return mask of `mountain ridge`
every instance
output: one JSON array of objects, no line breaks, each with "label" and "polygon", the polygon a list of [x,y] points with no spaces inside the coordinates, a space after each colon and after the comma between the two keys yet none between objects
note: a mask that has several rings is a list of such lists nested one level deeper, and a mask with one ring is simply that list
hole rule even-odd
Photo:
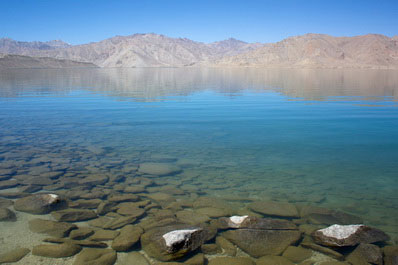
[{"label": "mountain ridge", "polygon": [[164,35],[152,33],[138,33],[127,36],[115,36],[98,42],[76,45],[71,45],[62,41],[34,42],[20,42],[9,39],[0,39],[0,53],[15,54],[34,57],[46,57],[58,59],[63,59],[94,64],[100,67],[182,67],[187,66],[210,67],[255,67],[278,68],[387,68],[398,69],[398,36],[390,37],[379,34],[371,34],[349,37],[336,37],[325,34],[310,33],[303,35],[289,37],[275,43],[248,43],[234,38],[208,43],[194,41],[187,38],[172,38]]}]

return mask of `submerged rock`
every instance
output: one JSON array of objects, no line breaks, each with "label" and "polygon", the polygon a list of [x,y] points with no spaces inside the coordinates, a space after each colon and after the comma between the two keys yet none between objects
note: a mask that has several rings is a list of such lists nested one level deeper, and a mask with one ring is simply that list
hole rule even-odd
[{"label": "submerged rock", "polygon": [[18,211],[25,212],[33,214],[47,214],[53,211],[65,206],[65,201],[61,200],[59,196],[55,194],[37,194],[21,198],[15,201],[14,205],[14,209]]},{"label": "submerged rock", "polygon": [[138,265],[150,265],[149,261],[140,253],[135,251],[134,252],[130,252],[125,256],[120,259],[119,257],[118,260],[118,264],[123,265],[133,265],[131,264]]},{"label": "submerged rock", "polygon": [[181,169],[177,166],[173,164],[165,163],[143,163],[139,165],[139,167],[138,171],[145,174],[152,175],[162,176],[167,175],[172,175],[181,172]]},{"label": "submerged rock", "polygon": [[354,215],[339,211],[329,209],[320,207],[308,206],[303,206],[300,212],[301,217],[307,219],[310,223],[315,224],[323,224],[327,225],[338,224],[344,225],[353,224],[358,224],[363,222],[361,218]]},{"label": "submerged rock", "polygon": [[382,231],[378,229],[363,225],[339,225],[335,224],[326,228],[315,231],[312,235],[315,241],[320,244],[327,246],[333,246],[337,247],[346,246],[354,246],[360,243],[369,243],[380,242],[389,240],[389,236]]},{"label": "submerged rock", "polygon": [[79,228],[71,231],[69,237],[72,239],[77,240],[81,240],[85,239],[93,234],[94,234],[94,230],[88,227],[81,227]]},{"label": "submerged rock", "polygon": [[69,257],[74,255],[81,251],[82,248],[80,246],[67,243],[62,243],[64,244],[53,245],[47,244],[43,244],[33,247],[32,253],[33,255],[46,257],[55,258]]},{"label": "submerged rock", "polygon": [[84,247],[103,248],[109,247],[108,246],[106,243],[88,240],[74,240],[66,238],[47,238],[43,240],[45,242],[62,244],[60,243],[67,243],[77,245]]},{"label": "submerged rock", "polygon": [[208,264],[211,265],[255,265],[255,264],[250,258],[244,257],[218,257],[211,259]]},{"label": "submerged rock", "polygon": [[387,265],[397,265],[398,263],[398,246],[396,245],[392,245],[394,246],[387,246],[383,247],[384,259],[384,264]]},{"label": "submerged rock", "polygon": [[10,221],[12,222],[16,221],[16,216],[14,212],[6,208],[0,208],[0,222],[8,221],[9,223]]},{"label": "submerged rock", "polygon": [[293,246],[289,246],[283,253],[283,257],[284,257],[295,263],[299,263],[311,257],[313,253],[314,252],[310,250],[305,248]]},{"label": "submerged rock", "polygon": [[369,263],[373,264],[382,265],[383,263],[383,255],[381,250],[378,246],[371,244],[359,244],[352,253],[351,253],[347,256],[346,260],[353,264],[369,264]]},{"label": "submerged rock", "polygon": [[155,228],[143,234],[141,240],[142,247],[147,254],[159,260],[164,261],[174,260],[180,258],[189,253],[199,248],[204,242],[207,236],[205,230],[199,227],[189,227],[182,225],[176,225],[174,226]]},{"label": "submerged rock", "polygon": [[116,262],[117,256],[116,252],[114,250],[110,249],[100,249],[86,248],[81,251],[76,257],[74,262],[73,265],[112,265]]},{"label": "submerged rock", "polygon": [[7,189],[12,188],[18,186],[18,182],[17,181],[13,179],[8,179],[10,180],[6,180],[0,181],[0,190],[3,189]]},{"label": "submerged rock", "polygon": [[299,214],[297,209],[293,204],[287,203],[268,201],[258,201],[249,204],[248,207],[252,210],[256,212],[260,213],[264,215],[271,216],[287,217],[294,218],[298,218]]},{"label": "submerged rock", "polygon": [[139,241],[142,234],[143,234],[143,230],[141,227],[130,225],[126,225],[120,230],[120,234],[114,239],[112,244],[112,248],[117,251],[126,251],[128,250],[135,244]]},{"label": "submerged rock", "polygon": [[119,231],[107,230],[102,229],[94,232],[94,234],[88,239],[95,241],[105,241],[112,240],[118,236],[119,235]]},{"label": "submerged rock", "polygon": [[6,208],[13,205],[14,202],[11,200],[6,199],[2,198],[0,198],[0,208]]},{"label": "submerged rock", "polygon": [[106,217],[102,217],[89,221],[90,226],[99,227],[105,229],[110,229],[112,230],[120,228],[124,226],[135,222],[136,218],[137,217],[131,216],[123,216],[119,217],[111,218]]},{"label": "submerged rock", "polygon": [[288,246],[293,244],[297,242],[301,237],[301,232],[294,230],[268,230],[246,229],[238,229],[234,230],[230,230],[222,233],[222,236],[231,241],[245,252],[254,257],[261,257],[267,255],[280,255]]},{"label": "submerged rock", "polygon": [[77,228],[77,226],[76,225],[63,222],[58,222],[49,220],[37,219],[33,219],[29,221],[29,228],[32,232],[39,233],[43,233],[51,236],[58,237],[64,237],[69,235],[70,231]]},{"label": "submerged rock", "polygon": [[66,209],[60,211],[52,212],[52,215],[56,220],[66,222],[72,222],[83,221],[93,219],[97,217],[97,215],[94,211],[90,210],[80,209]]},{"label": "submerged rock", "polygon": [[245,215],[247,216],[236,216],[220,218],[218,220],[218,227],[224,229],[230,228],[231,229],[246,228],[250,229],[269,230],[298,230],[297,226],[292,222],[287,220],[280,219],[266,218],[261,218]]},{"label": "submerged rock", "polygon": [[4,253],[0,255],[0,264],[7,263],[12,263],[17,262],[27,255],[30,251],[29,249],[25,248],[15,248],[15,249]]},{"label": "submerged rock", "polygon": [[295,265],[290,260],[284,257],[280,256],[273,256],[269,255],[271,256],[264,256],[257,260],[256,265]]},{"label": "submerged rock", "polygon": [[216,240],[216,244],[225,251],[223,252],[229,256],[235,256],[237,252],[237,250],[236,246],[229,241],[223,237],[221,236],[217,236]]}]

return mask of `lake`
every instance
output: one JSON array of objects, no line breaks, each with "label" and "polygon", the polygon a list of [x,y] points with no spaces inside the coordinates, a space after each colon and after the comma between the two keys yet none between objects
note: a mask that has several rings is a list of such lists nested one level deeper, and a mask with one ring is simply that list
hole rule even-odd
[{"label": "lake", "polygon": [[[0,72],[0,193],[4,200],[15,200],[30,193],[51,192],[59,195],[70,201],[70,207],[96,209],[99,203],[114,195],[134,194],[153,206],[146,208],[146,217],[139,217],[135,224],[152,217],[160,209],[168,209],[174,214],[179,211],[198,212],[198,216],[185,217],[181,212],[177,219],[190,221],[205,216],[205,223],[222,216],[253,214],[286,218],[278,214],[266,213],[251,206],[252,202],[263,201],[294,205],[299,210],[306,206],[326,208],[337,212],[347,220],[360,220],[365,224],[381,229],[390,236],[392,242],[398,242],[398,72],[386,70],[278,70],[256,69],[135,68],[129,69],[64,69],[54,70],[36,69],[4,70]],[[34,218],[54,219],[50,214],[36,215],[14,210],[12,206],[6,206],[16,213],[16,222],[0,222],[0,248],[9,249],[19,246],[31,248],[49,235],[34,233],[28,229],[28,222]],[[316,215],[305,218],[301,215],[293,218],[296,224],[321,227],[330,223]],[[37,264],[56,264],[50,259],[38,259],[32,255],[26,258]],[[60,259],[59,264],[69,264],[74,258]],[[87,177],[101,181],[87,183]],[[84,226],[90,225],[85,221],[75,223]]]}]

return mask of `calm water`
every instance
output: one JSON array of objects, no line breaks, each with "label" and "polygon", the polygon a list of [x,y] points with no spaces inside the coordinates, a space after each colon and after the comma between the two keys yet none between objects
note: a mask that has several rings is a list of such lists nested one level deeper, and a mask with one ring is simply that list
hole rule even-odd
[{"label": "calm water", "polygon": [[285,201],[328,207],[361,216],[366,223],[381,228],[398,240],[398,73],[393,71],[361,70],[286,70],[282,71],[251,69],[81,69],[77,70],[17,70],[0,72],[0,168],[16,167],[19,174],[39,176],[44,164],[50,170],[61,170],[78,175],[91,172],[117,176],[133,177],[130,168],[147,161],[174,163],[184,169],[182,174],[157,179],[157,184],[177,186],[199,196],[215,196],[228,199],[239,198]]}]

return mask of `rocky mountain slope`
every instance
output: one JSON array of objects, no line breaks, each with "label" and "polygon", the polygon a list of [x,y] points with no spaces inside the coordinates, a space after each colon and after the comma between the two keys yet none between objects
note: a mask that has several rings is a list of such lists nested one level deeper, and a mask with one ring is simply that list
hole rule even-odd
[{"label": "rocky mountain slope", "polygon": [[[38,48],[25,49],[21,52],[14,48],[15,53],[32,56],[39,56],[50,57],[60,59],[66,59],[85,62],[90,62],[102,67],[149,67],[172,66],[188,66],[199,62],[208,61],[220,58],[226,55],[235,55],[242,52],[253,50],[261,46],[261,44],[250,44],[233,39],[208,44],[197,42],[184,38],[170,38],[162,35],[154,34],[137,34],[129,36],[118,36],[98,42],[81,45],[71,46],[54,49],[36,49]],[[0,43],[0,51],[2,50]]]},{"label": "rocky mountain slope", "polygon": [[65,68],[88,67],[98,67],[91,63],[78,62],[69,60],[62,59],[58,59],[46,57],[34,57],[18,55],[6,54],[0,54],[0,69],[11,68]]},{"label": "rocky mountain slope", "polygon": [[128,36],[118,36],[98,42],[80,45],[69,45],[61,41],[41,42],[19,42],[8,39],[0,39],[0,52],[37,57],[46,57],[92,63],[101,67],[172,67],[193,66],[240,67],[244,66],[255,67],[278,68],[388,68],[398,69],[398,37],[389,38],[383,35],[373,34],[351,37],[335,37],[323,34],[309,34],[287,38],[279,42],[266,44],[254,43],[248,43],[233,39],[210,43],[197,42],[184,38],[171,38],[163,35],[153,34],[135,34]]},{"label": "rocky mountain slope", "polygon": [[351,37],[334,37],[322,34],[307,34],[305,35],[288,38],[277,43],[264,46],[255,50],[233,56],[222,58],[213,62],[213,65],[220,66],[250,66],[274,68],[375,68],[391,68],[398,69],[398,42],[396,38],[390,38],[383,35],[373,34]]}]

